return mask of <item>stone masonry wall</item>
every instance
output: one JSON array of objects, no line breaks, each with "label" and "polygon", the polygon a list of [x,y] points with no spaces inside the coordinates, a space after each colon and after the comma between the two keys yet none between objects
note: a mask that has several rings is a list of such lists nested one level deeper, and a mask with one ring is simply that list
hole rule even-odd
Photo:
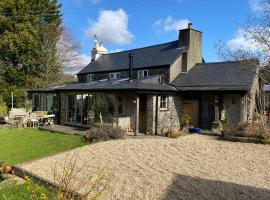
[{"label": "stone masonry wall", "polygon": [[158,97],[158,121],[157,119],[158,123],[157,130],[158,134],[164,134],[170,129],[179,129],[180,127],[180,123],[181,105],[181,98],[178,96],[168,96],[168,109],[166,110],[161,110],[160,107],[160,97]]}]

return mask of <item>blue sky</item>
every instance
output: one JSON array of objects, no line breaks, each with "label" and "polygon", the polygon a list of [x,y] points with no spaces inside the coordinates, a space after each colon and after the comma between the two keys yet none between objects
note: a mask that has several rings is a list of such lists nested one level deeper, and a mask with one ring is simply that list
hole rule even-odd
[{"label": "blue sky", "polygon": [[218,60],[214,44],[219,41],[227,42],[233,48],[238,45],[245,45],[239,27],[244,21],[247,16],[254,15],[258,9],[258,4],[259,0],[134,0],[130,1],[124,0],[60,0],[63,5],[62,9],[65,25],[72,34],[74,39],[81,45],[80,54],[85,58],[89,58],[91,49],[93,45],[92,35],[96,33],[100,39],[104,42],[104,46],[111,51],[117,51],[135,48],[176,40],[178,36],[178,29],[185,28],[188,22],[192,22],[194,28],[203,32],[203,54],[206,61],[209,62]]}]

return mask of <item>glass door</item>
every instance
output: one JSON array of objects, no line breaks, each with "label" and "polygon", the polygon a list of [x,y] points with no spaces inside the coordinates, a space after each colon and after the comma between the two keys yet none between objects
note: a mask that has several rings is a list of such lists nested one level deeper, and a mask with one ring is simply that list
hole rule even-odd
[{"label": "glass door", "polygon": [[75,121],[76,112],[75,105],[75,95],[72,94],[67,96],[68,97],[67,100],[68,98],[67,107],[67,122],[69,123],[73,123],[74,125]]},{"label": "glass door", "polygon": [[78,125],[82,124],[82,95],[76,95],[76,124],[80,124]]}]

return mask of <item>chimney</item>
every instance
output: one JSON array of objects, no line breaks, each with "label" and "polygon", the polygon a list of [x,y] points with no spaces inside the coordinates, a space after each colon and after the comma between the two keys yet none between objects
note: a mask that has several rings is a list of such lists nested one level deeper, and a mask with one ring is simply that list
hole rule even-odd
[{"label": "chimney", "polygon": [[129,81],[132,82],[133,80],[132,76],[133,72],[133,59],[134,55],[133,54],[129,54]]},{"label": "chimney", "polygon": [[91,61],[96,61],[101,55],[109,53],[108,52],[108,50],[103,46],[102,42],[98,41],[98,39],[96,35],[94,37],[94,41],[95,45],[91,52]]},{"label": "chimney", "polygon": [[187,28],[179,31],[179,47],[184,48],[183,50],[182,61],[183,67],[181,64],[181,72],[187,72],[197,63],[202,63],[203,60],[202,55],[202,32],[197,30],[193,29],[192,23],[189,23]]}]

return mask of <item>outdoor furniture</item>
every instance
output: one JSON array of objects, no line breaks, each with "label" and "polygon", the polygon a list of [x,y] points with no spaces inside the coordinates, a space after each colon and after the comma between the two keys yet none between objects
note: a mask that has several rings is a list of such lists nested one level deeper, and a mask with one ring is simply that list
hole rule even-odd
[{"label": "outdoor furniture", "polygon": [[54,126],[54,121],[55,115],[53,114],[47,114],[47,112],[45,111],[37,111],[33,112],[35,114],[35,118],[39,121],[39,124],[43,125],[45,127],[49,125]]},{"label": "outdoor furniture", "polygon": [[17,123],[15,124],[22,125],[24,126],[27,121],[28,117],[28,113],[27,113],[26,109],[22,108],[12,108],[9,112],[9,119],[10,119],[12,124]]},{"label": "outdoor furniture", "polygon": [[29,120],[31,123],[32,128],[38,128],[39,126],[39,120],[36,118],[35,113],[31,113],[30,116]]}]

